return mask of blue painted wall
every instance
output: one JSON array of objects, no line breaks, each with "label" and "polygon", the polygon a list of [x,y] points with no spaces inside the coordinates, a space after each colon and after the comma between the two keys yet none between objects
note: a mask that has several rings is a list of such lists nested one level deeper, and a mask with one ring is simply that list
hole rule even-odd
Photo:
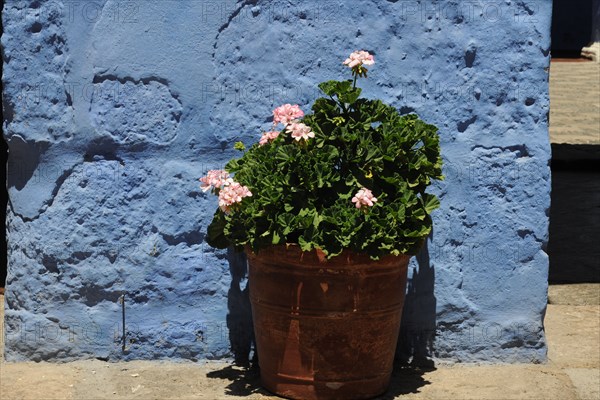
[{"label": "blue painted wall", "polygon": [[[376,64],[362,85],[365,96],[381,98],[406,113],[414,112],[440,128],[447,180],[433,187],[443,205],[434,215],[434,232],[424,251],[411,265],[399,357],[413,360],[543,362],[546,352],[542,321],[546,305],[548,259],[546,252],[549,199],[548,78],[551,1],[460,2],[456,1],[260,1],[64,1],[7,0],[4,9],[4,134],[10,148],[8,227],[9,264],[6,299],[6,359],[11,360],[64,360],[92,357],[119,359],[211,359],[233,357],[245,362],[250,348],[251,333],[243,257],[211,249],[204,242],[205,229],[216,206],[216,199],[199,191],[197,179],[209,169],[222,167],[233,154],[234,141],[256,142],[274,107],[286,102],[299,103],[306,110],[319,93],[316,85],[323,80],[348,78],[348,72],[341,62],[353,50],[365,49],[375,53]],[[118,299],[125,292],[126,352],[122,352],[122,306]]]}]

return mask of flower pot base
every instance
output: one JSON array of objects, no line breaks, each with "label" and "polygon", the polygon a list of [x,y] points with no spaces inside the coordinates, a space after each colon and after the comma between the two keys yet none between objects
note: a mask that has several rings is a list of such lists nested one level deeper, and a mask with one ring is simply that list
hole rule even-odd
[{"label": "flower pot base", "polygon": [[314,400],[329,399],[352,400],[367,399],[375,397],[385,392],[389,384],[391,374],[387,374],[382,376],[366,379],[342,382],[331,382],[304,380],[293,377],[285,376],[279,374],[263,373],[261,370],[261,384],[269,391],[275,394],[286,398],[300,400]]}]

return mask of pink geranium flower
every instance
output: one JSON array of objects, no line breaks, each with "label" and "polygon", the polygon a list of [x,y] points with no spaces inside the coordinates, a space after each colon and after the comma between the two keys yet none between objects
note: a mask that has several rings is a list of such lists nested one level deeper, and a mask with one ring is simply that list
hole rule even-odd
[{"label": "pink geranium flower", "polygon": [[281,123],[286,125],[295,120],[304,116],[304,112],[300,109],[298,105],[285,104],[281,106],[276,108],[273,112],[274,117],[273,120],[274,124]]},{"label": "pink geranium flower", "polygon": [[315,136],[314,132],[312,132],[310,127],[302,123],[292,122],[286,129],[291,132],[291,136],[297,141],[302,139],[307,140]]},{"label": "pink geranium flower", "polygon": [[369,207],[373,206],[376,201],[377,203],[377,198],[375,198],[370,190],[365,188],[361,188],[357,193],[351,200],[355,204],[356,208],[360,208],[363,206],[369,206]]},{"label": "pink geranium flower", "polygon": [[366,51],[355,51],[342,63],[348,67],[353,68],[357,66],[368,65],[372,65],[375,63],[373,55],[372,55]]},{"label": "pink geranium flower", "polygon": [[241,202],[243,198],[252,196],[252,194],[248,187],[242,185],[234,181],[229,184],[225,186],[220,190],[218,199],[218,203],[221,210],[226,213],[230,212],[232,206],[237,203]]},{"label": "pink geranium flower", "polygon": [[201,188],[204,193],[212,189],[219,188],[232,182],[233,181],[230,177],[228,172],[224,170],[209,170],[206,176],[199,179],[201,183]]},{"label": "pink geranium flower", "polygon": [[268,132],[264,132],[259,142],[260,147],[261,146],[267,144],[268,142],[272,141],[278,137],[280,133],[279,131],[270,131]]}]

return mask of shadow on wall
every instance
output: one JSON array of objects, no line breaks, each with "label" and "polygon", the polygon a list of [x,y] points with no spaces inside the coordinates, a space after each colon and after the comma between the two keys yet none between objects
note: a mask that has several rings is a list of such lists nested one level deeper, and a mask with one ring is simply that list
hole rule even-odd
[{"label": "shadow on wall", "polygon": [[[0,139],[0,150],[2,170],[5,173],[2,182],[8,182],[2,189],[4,195],[1,196],[0,205],[1,212],[0,213],[0,221],[3,231],[2,239],[0,241],[0,253],[3,254],[2,259],[0,262],[0,293],[3,293],[3,289],[5,285],[7,274],[8,254],[6,238],[6,215],[8,203],[8,188],[12,185],[7,181],[14,179],[14,175],[8,164],[8,154],[9,146],[3,135],[2,139]],[[22,168],[17,171],[20,173],[25,173]],[[15,150],[14,149],[10,151],[14,154]]]},{"label": "shadow on wall", "polygon": [[[244,253],[234,251],[233,248],[229,248],[227,256],[229,264],[232,280],[228,294],[228,306],[227,325],[229,332],[230,347],[234,357],[235,365],[248,366],[250,361],[250,355],[254,342],[254,334],[251,307],[249,297],[249,288],[246,281],[247,273],[247,260]],[[242,286],[245,281],[246,284],[242,290]]]},{"label": "shadow on wall", "polygon": [[409,364],[415,367],[433,367],[433,362],[430,358],[432,354],[436,328],[436,299],[434,295],[434,288],[435,274],[434,267],[431,265],[428,244],[431,239],[431,235],[416,258],[418,268],[414,272],[412,278],[408,280],[406,296],[403,311],[400,333],[397,346],[396,357],[396,364],[403,365]]}]

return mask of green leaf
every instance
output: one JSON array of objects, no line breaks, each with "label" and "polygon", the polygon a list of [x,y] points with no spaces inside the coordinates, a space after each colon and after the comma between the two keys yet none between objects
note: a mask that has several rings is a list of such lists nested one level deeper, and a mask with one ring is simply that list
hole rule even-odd
[{"label": "green leaf", "polygon": [[277,223],[280,229],[283,229],[283,235],[287,235],[294,230],[294,225],[295,216],[291,214],[287,213],[286,213],[279,215],[277,218]]},{"label": "green leaf", "polygon": [[319,215],[319,214],[315,212],[313,220],[313,226],[315,229],[318,228],[319,224],[323,221],[323,217]]},{"label": "green leaf", "polygon": [[212,221],[207,229],[207,234],[206,239],[208,244],[212,247],[223,249],[228,247],[230,243],[224,233],[224,230],[226,223],[223,212],[218,209],[215,213]]},{"label": "green leaf", "polygon": [[313,246],[313,243],[305,240],[303,236],[300,236],[298,239],[298,243],[302,251],[308,251],[312,250]]},{"label": "green leaf", "polygon": [[323,82],[318,85],[318,86],[326,95],[331,96],[335,95],[336,93],[338,81],[332,80],[324,82]]},{"label": "green leaf", "polygon": [[424,207],[427,214],[429,214],[436,209],[440,207],[440,203],[438,198],[434,195],[428,194],[424,194],[422,198],[423,198]]},{"label": "green leaf", "polygon": [[359,88],[355,88],[343,94],[339,94],[339,100],[344,103],[354,104],[356,100],[357,100],[361,93],[361,89]]},{"label": "green leaf", "polygon": [[331,81],[327,81],[319,84],[319,88],[327,95],[332,97],[337,96],[339,100],[343,103],[354,103],[358,98],[360,96],[361,90],[360,88],[352,88],[352,80],[340,81]]},{"label": "green leaf", "polygon": [[238,169],[240,165],[239,160],[237,159],[232,159],[226,164],[225,169],[226,171],[231,172],[236,172]]},{"label": "green leaf", "polygon": [[234,149],[241,151],[244,151],[246,148],[243,142],[239,141],[234,144]]},{"label": "green leaf", "polygon": [[274,244],[274,245],[279,243],[281,238],[280,237],[277,233],[278,232],[273,232],[272,240],[272,244]]},{"label": "green leaf", "polygon": [[424,210],[420,208],[416,208],[412,213],[411,217],[418,220],[422,220],[426,217],[425,210]]}]

